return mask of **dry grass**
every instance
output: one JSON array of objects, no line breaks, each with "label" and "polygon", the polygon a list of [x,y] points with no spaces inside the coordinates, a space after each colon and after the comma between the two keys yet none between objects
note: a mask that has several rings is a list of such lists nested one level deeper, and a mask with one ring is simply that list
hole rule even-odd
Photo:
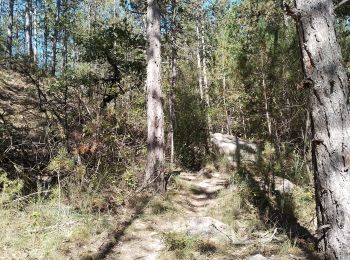
[{"label": "dry grass", "polygon": [[0,209],[0,228],[2,231],[0,237],[0,245],[1,255],[0,259],[65,259],[69,256],[79,255],[80,251],[75,249],[79,248],[82,249],[100,234],[111,231],[115,223],[112,216],[106,214],[100,215],[74,212],[69,206],[63,204],[59,204],[57,199],[54,198],[44,202],[33,202],[19,208],[14,206]]}]

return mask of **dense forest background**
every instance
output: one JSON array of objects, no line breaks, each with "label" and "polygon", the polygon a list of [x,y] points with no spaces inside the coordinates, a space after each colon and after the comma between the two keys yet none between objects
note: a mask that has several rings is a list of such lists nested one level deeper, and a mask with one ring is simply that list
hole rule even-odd
[{"label": "dense forest background", "polygon": [[[45,227],[69,222],[73,218],[86,218],[86,225],[104,228],[117,225],[112,221],[107,225],[102,217],[97,220],[94,216],[114,216],[121,213],[122,208],[128,207],[136,211],[148,195],[140,192],[147,156],[147,125],[145,84],[146,78],[146,31],[145,14],[147,6],[146,1],[92,0],[0,0],[0,146],[1,224],[10,233],[16,234],[17,239],[7,235],[0,239],[0,245],[14,259],[25,259],[19,252],[42,259],[53,258],[57,251],[34,252],[27,237],[20,236],[21,224],[9,225],[14,213],[21,223],[45,235],[38,235],[36,243],[41,247],[46,235]],[[255,212],[246,205],[273,204],[260,209],[263,223],[270,228],[278,223],[285,227],[287,222],[294,221],[289,206],[299,209],[298,221],[313,227],[315,219],[311,143],[311,126],[308,93],[303,84],[303,67],[295,21],[286,13],[281,0],[254,0],[178,1],[160,1],[161,19],[163,109],[165,114],[166,179],[171,183],[179,170],[196,172],[212,164],[224,172],[237,172],[232,180],[249,200],[240,212]],[[240,165],[235,171],[225,159],[216,160],[210,142],[210,133],[229,134],[258,144],[261,148],[261,159],[254,165]],[[347,73],[350,67],[350,38],[348,9],[346,5],[336,8],[336,25]],[[298,186],[297,202],[291,202],[295,197],[275,198],[270,191],[275,176],[288,180]],[[249,181],[249,174],[259,177],[265,184],[267,197],[261,198]],[[90,239],[97,231],[88,229],[78,236],[83,241]],[[277,214],[274,210],[281,207],[283,214]]]}]

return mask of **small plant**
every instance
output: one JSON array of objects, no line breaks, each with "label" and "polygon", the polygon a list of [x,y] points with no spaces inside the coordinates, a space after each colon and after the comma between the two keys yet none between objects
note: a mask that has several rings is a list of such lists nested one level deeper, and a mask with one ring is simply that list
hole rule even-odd
[{"label": "small plant", "polygon": [[196,239],[185,234],[180,232],[167,232],[169,233],[164,233],[162,234],[162,238],[168,250],[174,252],[175,255],[177,259],[191,259],[193,258],[193,254],[195,250]]},{"label": "small plant", "polygon": [[58,153],[50,162],[48,166],[48,169],[53,172],[56,172],[69,171],[73,170],[74,165],[74,161],[70,158],[69,157],[67,150],[65,148],[61,148]]},{"label": "small plant", "polygon": [[1,202],[3,203],[12,200],[14,197],[15,196],[19,194],[23,188],[24,184],[22,180],[11,180],[7,177],[7,173],[0,169],[0,187],[2,187],[1,198]]},{"label": "small plant", "polygon": [[136,189],[137,185],[137,179],[135,174],[134,173],[134,172],[128,170],[124,173],[123,178],[123,180],[127,186],[131,189]]},{"label": "small plant", "polygon": [[165,198],[159,197],[154,198],[150,204],[150,209],[151,207],[152,214],[157,215],[164,214],[170,212],[175,212],[176,210],[174,206],[171,202],[169,196],[168,194]]}]

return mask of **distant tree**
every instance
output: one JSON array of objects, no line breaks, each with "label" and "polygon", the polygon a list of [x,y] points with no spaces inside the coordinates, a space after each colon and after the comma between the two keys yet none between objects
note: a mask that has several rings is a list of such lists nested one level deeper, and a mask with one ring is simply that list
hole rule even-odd
[{"label": "distant tree", "polygon": [[171,40],[171,84],[169,98],[170,125],[169,129],[170,141],[170,163],[172,168],[174,161],[174,132],[176,117],[175,111],[176,99],[176,94],[175,92],[177,80],[177,45],[177,11],[178,9],[177,4],[177,0],[172,0],[172,17]]},{"label": "distant tree", "polygon": [[31,14],[32,2],[31,0],[26,0],[25,5],[25,35],[26,53],[27,55],[32,57],[33,55],[32,33],[32,18]]},{"label": "distant tree", "polygon": [[14,13],[14,0],[9,0],[9,15],[8,24],[7,41],[7,47],[8,55],[11,59],[12,55],[13,35],[13,31]]},{"label": "distant tree", "polygon": [[54,28],[54,34],[52,40],[52,59],[51,74],[54,75],[55,75],[56,71],[57,61],[57,47],[59,32],[59,27],[61,11],[61,0],[57,0],[56,5],[55,23]]}]

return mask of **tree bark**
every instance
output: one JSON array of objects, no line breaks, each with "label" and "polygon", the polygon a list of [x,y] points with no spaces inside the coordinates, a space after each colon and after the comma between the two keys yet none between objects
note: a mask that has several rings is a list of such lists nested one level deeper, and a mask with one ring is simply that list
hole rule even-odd
[{"label": "tree bark", "polygon": [[63,44],[62,48],[63,46],[62,57],[62,67],[63,71],[67,69],[66,68],[68,63],[68,37],[69,37],[68,33],[66,29],[64,29],[63,36]]},{"label": "tree bark", "polygon": [[[206,47],[204,35],[204,26],[202,22],[201,24],[201,28],[200,32],[202,48],[202,52],[203,74],[204,91],[205,97],[205,102],[207,107],[209,108],[210,104],[209,93],[208,79],[207,72],[207,68],[206,51]],[[202,18],[204,18],[203,16]]]},{"label": "tree bark", "polygon": [[316,199],[320,237],[318,247],[324,251],[327,259],[350,259],[350,174],[349,170],[350,162],[350,119],[348,110],[349,106],[349,91],[348,80],[343,62],[341,51],[336,37],[334,7],[331,0],[296,0],[296,9],[293,16],[297,21],[301,40],[300,44],[302,52],[304,70],[305,76],[304,87],[310,90],[311,120],[312,130],[313,160],[315,179]]},{"label": "tree bark", "polygon": [[164,162],[165,158],[164,149],[164,117],[162,101],[163,101],[161,82],[161,63],[160,18],[160,8],[157,0],[147,0],[148,7],[147,8],[147,78],[146,82],[147,94],[147,121],[148,135],[147,144],[148,150],[146,171],[144,181],[144,187],[149,188],[157,192],[165,192],[164,169]]},{"label": "tree bark", "polygon": [[33,51],[33,56],[34,62],[37,62],[37,54],[38,40],[37,23],[37,0],[34,0],[33,16],[32,17],[33,23],[32,21],[33,27],[33,34],[34,38]]},{"label": "tree bark", "polygon": [[55,76],[57,63],[56,56],[57,58],[57,49],[58,35],[60,18],[61,6],[61,0],[57,0],[56,5],[56,13],[54,31],[54,35],[52,41],[52,63],[51,74]]},{"label": "tree bark", "polygon": [[196,48],[197,54],[197,62],[198,74],[198,78],[200,97],[203,102],[204,97],[203,84],[203,75],[202,64],[201,49],[201,45],[199,29],[199,22],[197,18],[196,30],[197,36],[197,50]]},{"label": "tree bark", "polygon": [[171,83],[169,99],[170,121],[170,129],[169,133],[170,137],[170,166],[172,169],[174,162],[174,130],[176,118],[175,114],[176,96],[175,92],[177,77],[177,50],[176,45],[177,37],[176,33],[177,29],[177,24],[176,20],[177,14],[177,0],[172,0],[172,16],[173,14],[172,21],[171,42],[172,53],[171,68],[172,72],[171,79]]},{"label": "tree bark", "polygon": [[13,33],[14,13],[14,0],[9,0],[9,19],[8,24],[7,41],[7,45],[8,55],[10,58],[10,59],[12,58],[12,54],[13,38]]},{"label": "tree bark", "polygon": [[25,11],[25,34],[26,50],[26,54],[32,58],[33,56],[33,50],[32,39],[31,20],[31,0],[26,0]]},{"label": "tree bark", "polygon": [[48,33],[48,24],[47,7],[47,1],[45,0],[43,0],[43,4],[44,18],[44,48],[43,52],[44,66],[46,70],[48,67]]}]

